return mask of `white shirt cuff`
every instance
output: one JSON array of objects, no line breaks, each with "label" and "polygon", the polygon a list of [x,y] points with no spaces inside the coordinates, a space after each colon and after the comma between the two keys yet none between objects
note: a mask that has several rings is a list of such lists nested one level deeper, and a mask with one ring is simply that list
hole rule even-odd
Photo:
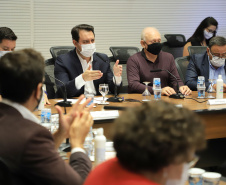
[{"label": "white shirt cuff", "polygon": [[[115,79],[113,76],[113,81],[117,86],[121,86],[120,85],[122,81],[122,77],[120,76],[115,76]],[[116,84],[115,82],[116,79]]]},{"label": "white shirt cuff", "polygon": [[84,149],[77,147],[75,148],[74,148],[71,150],[71,154],[78,152],[81,152],[86,153]]},{"label": "white shirt cuff", "polygon": [[75,85],[76,89],[81,89],[86,83],[82,77],[82,74],[80,75],[79,76],[75,78]]}]

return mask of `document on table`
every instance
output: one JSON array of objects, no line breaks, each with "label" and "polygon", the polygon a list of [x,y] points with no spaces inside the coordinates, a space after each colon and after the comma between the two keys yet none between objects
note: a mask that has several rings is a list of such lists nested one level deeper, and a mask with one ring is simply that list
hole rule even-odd
[{"label": "document on table", "polygon": [[119,115],[119,114],[118,110],[115,110],[111,111],[96,111],[90,112],[92,117],[93,117],[93,120],[100,120],[113,119],[117,118]]}]

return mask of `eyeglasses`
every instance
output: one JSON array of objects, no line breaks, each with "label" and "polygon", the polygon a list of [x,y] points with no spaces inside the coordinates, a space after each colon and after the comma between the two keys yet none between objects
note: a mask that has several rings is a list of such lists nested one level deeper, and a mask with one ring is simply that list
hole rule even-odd
[{"label": "eyeglasses", "polygon": [[216,33],[216,29],[215,31],[210,29],[206,28],[209,33]]},{"label": "eyeglasses", "polygon": [[195,166],[199,159],[200,158],[196,155],[195,154],[192,160],[188,162],[189,168],[191,168]]},{"label": "eyeglasses", "polygon": [[160,43],[162,41],[160,40],[153,40],[149,42],[149,44],[145,41],[144,41],[147,45],[155,43]]},{"label": "eyeglasses", "polygon": [[225,58],[226,60],[226,52],[222,54],[217,54],[219,53],[212,54],[210,50],[209,51],[213,58],[214,56],[216,60],[217,60],[221,58]]}]

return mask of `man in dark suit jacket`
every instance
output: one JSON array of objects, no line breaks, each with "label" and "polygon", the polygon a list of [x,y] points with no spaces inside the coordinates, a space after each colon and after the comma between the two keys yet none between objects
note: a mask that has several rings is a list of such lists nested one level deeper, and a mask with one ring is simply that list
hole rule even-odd
[{"label": "man in dark suit jacket", "polygon": [[[0,60],[0,83],[3,99],[0,105],[0,163],[4,163],[8,170],[12,184],[46,184],[63,185],[82,184],[91,169],[91,163],[88,157],[84,152],[83,143],[93,121],[91,116],[88,111],[83,111],[89,100],[80,107],[78,103],[72,107],[71,111],[67,115],[63,115],[63,112],[59,106],[55,106],[59,114],[59,129],[53,135],[45,128],[38,124],[39,121],[31,112],[37,107],[41,99],[42,93],[42,84],[44,73],[44,60],[41,54],[31,49],[27,49],[5,54]],[[70,137],[71,147],[72,149],[69,164],[64,162],[57,153],[57,149],[62,142],[66,137]],[[81,102],[84,96],[80,96],[79,102]],[[5,182],[0,182],[1,185]]]},{"label": "man in dark suit jacket", "polygon": [[[209,84],[208,79],[217,79],[218,75],[222,75],[222,77],[224,81],[223,88],[224,86],[224,92],[226,92],[226,68],[225,64],[226,54],[226,39],[223,37],[218,36],[212,38],[209,43],[209,47],[207,48],[207,52],[203,54],[196,54],[192,56],[191,56],[189,64],[187,69],[186,78],[185,84],[192,90],[197,90],[197,82],[198,76],[204,76],[205,78],[205,83],[206,89],[208,88],[210,83]],[[216,84],[214,84],[214,88],[216,89]]]},{"label": "man in dark suit jacket", "polygon": [[[113,74],[110,68],[107,55],[99,53],[96,54],[94,28],[90,25],[82,24],[74,27],[71,32],[74,46],[75,44],[75,49],[67,53],[56,58],[54,73],[56,78],[62,81],[66,86],[67,92],[67,96],[70,97],[78,96],[84,93],[87,94],[99,94],[99,84],[103,83],[108,84],[111,92],[114,93],[114,83],[120,86],[122,81],[121,77],[122,71],[122,66],[117,64],[120,62],[116,60],[113,70],[115,76],[116,82],[114,82],[113,78]],[[61,87],[63,84],[56,80],[57,87]]]}]

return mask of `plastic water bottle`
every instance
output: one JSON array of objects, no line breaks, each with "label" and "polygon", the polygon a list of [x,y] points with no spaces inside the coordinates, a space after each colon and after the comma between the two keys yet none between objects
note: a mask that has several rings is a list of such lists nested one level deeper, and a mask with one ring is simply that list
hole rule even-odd
[{"label": "plastic water bottle", "polygon": [[97,135],[96,135],[94,140],[95,146],[95,165],[97,165],[104,161],[105,161],[105,151],[106,145],[105,147],[106,142],[106,138],[103,134],[103,128],[99,128],[97,131]]},{"label": "plastic water bottle", "polygon": [[197,98],[205,98],[205,88],[206,90],[205,83],[205,77],[203,76],[198,76],[197,86],[198,96]]},{"label": "plastic water bottle", "polygon": [[161,82],[160,78],[154,78],[153,81],[153,85],[154,99],[156,100],[160,100],[161,98],[161,90],[162,92],[161,86]]},{"label": "plastic water bottle", "polygon": [[216,99],[223,99],[223,82],[222,75],[218,75],[218,77],[216,85]]},{"label": "plastic water bottle", "polygon": [[90,130],[88,134],[85,139],[85,141],[83,145],[86,152],[89,157],[93,156],[92,155],[92,152],[94,147],[93,146],[93,138],[92,127],[90,127]]}]

